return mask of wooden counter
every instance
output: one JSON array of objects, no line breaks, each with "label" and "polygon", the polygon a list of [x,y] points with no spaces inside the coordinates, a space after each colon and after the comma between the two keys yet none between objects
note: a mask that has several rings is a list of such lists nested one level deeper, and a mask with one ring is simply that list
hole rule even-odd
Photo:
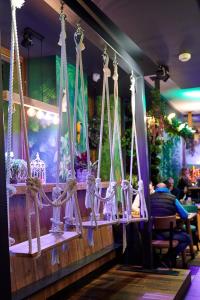
[{"label": "wooden counter", "polygon": [[[16,189],[17,191],[15,195],[24,195],[26,191],[26,184],[24,183],[18,183],[13,185]],[[55,188],[56,184],[57,183],[45,183],[47,184],[43,184],[44,191],[47,193],[51,193],[54,186]],[[86,183],[84,182],[78,182],[77,185],[77,190],[79,191],[84,190],[82,191],[86,190]],[[102,182],[102,188],[107,188],[109,184],[109,182]],[[66,183],[62,183],[58,185],[62,188],[64,188],[65,184]]]},{"label": "wooden counter", "polygon": [[[36,259],[29,257],[10,256],[12,273],[11,274],[13,298],[15,300],[26,298],[33,293],[37,294],[29,299],[38,299],[38,293],[42,288],[48,296],[52,295],[63,288],[79,279],[104,264],[115,258],[116,256],[112,225],[107,226],[103,226],[93,230],[93,235],[94,245],[92,248],[88,243],[88,228],[83,228],[83,238],[78,237],[65,243],[64,248],[60,245],[54,245],[59,254],[60,264],[51,265],[51,259],[52,249],[43,252],[40,258]],[[10,222],[11,236],[16,240],[16,244],[21,243],[27,240],[26,207],[25,194],[26,184],[16,184],[17,194],[10,198]],[[39,211],[40,221],[41,236],[48,234],[51,227],[52,207],[45,207]],[[81,213],[83,220],[88,220],[90,214],[90,210],[85,208],[85,199],[86,185],[83,181],[78,184],[78,200]],[[52,188],[56,185],[54,183],[44,185],[45,192],[51,197]],[[33,228],[33,239],[35,236],[35,214],[31,217]],[[61,218],[62,222],[65,214],[65,205],[61,209]],[[108,185],[108,182],[102,182],[103,192],[103,196],[105,193],[105,189]],[[102,204],[100,210],[102,212]],[[64,183],[59,186],[64,186]]]}]

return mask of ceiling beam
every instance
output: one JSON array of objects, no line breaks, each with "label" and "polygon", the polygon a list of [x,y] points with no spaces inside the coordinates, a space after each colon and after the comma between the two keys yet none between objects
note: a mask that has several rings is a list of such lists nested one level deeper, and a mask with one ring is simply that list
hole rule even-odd
[{"label": "ceiling beam", "polygon": [[[64,0],[67,6],[64,7],[64,12],[66,13],[68,22],[75,26],[79,22],[85,30],[86,36],[90,41],[100,49],[103,50],[105,43],[109,45],[112,50],[108,53],[111,58],[113,57],[113,52],[116,51],[120,59],[118,59],[120,67],[128,73],[130,73],[133,69],[137,76],[138,75],[146,75],[144,76],[155,74],[155,70],[157,69],[157,65],[146,55],[144,53],[141,48],[140,48],[125,34],[96,6],[92,1],[87,0],[81,1],[83,0]],[[43,0],[57,12],[60,12],[60,0]]]}]

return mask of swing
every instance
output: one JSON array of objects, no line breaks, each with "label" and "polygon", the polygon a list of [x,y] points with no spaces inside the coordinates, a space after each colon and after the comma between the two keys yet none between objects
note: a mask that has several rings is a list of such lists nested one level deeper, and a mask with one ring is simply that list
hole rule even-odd
[{"label": "swing", "polygon": [[[86,112],[86,107],[84,93],[84,84],[83,71],[82,56],[82,52],[85,48],[83,44],[83,31],[79,25],[75,35],[75,40],[77,56],[76,57],[76,84],[75,95],[74,112],[74,116],[76,116],[77,95],[78,85],[78,78],[79,70],[80,68],[81,91],[81,95],[84,117],[85,129],[86,137],[87,159],[87,167],[88,173],[86,183],[87,185],[86,190],[85,205],[87,209],[91,209],[91,216],[89,221],[84,221],[82,224],[84,228],[92,229],[103,226],[110,225],[117,223],[118,217],[117,205],[115,205],[116,197],[116,183],[114,182],[113,169],[113,160],[111,155],[112,149],[112,130],[111,126],[110,103],[109,97],[108,78],[110,75],[110,71],[108,67],[109,59],[106,48],[104,51],[103,60],[104,58],[104,77],[103,82],[102,105],[101,121],[100,134],[100,139],[99,154],[98,165],[97,178],[95,183],[95,178],[91,171],[90,154],[89,144],[88,129],[88,124]],[[105,97],[107,101],[108,114],[109,134],[110,145],[111,167],[111,181],[109,187],[107,190],[106,197],[101,197],[101,189],[100,170],[102,150],[103,126],[104,121],[105,101]],[[115,210],[113,209],[111,213],[107,213],[108,218],[105,220],[100,220],[100,213],[99,215],[100,203],[101,201],[105,203],[109,201],[113,201],[115,206]],[[74,138],[76,135],[76,130],[75,126],[76,122],[75,118],[74,125]]]},{"label": "swing", "polygon": [[[120,223],[127,224],[131,222],[135,222],[148,221],[148,214],[144,193],[144,189],[143,182],[141,178],[141,172],[138,149],[138,138],[136,129],[135,118],[135,95],[136,91],[135,84],[135,79],[132,72],[131,79],[131,89],[130,87],[131,93],[131,99],[132,121],[132,125],[131,146],[131,150],[130,173],[130,181],[128,181],[123,178],[122,179],[121,187],[123,192],[122,199],[122,213],[123,217],[120,219]],[[134,189],[132,186],[133,161],[133,160],[134,141],[135,141],[136,155],[137,159],[138,179],[139,179],[138,184],[138,190]],[[136,195],[139,194],[140,204],[140,217],[133,217],[131,212],[132,202],[133,195]]]},{"label": "swing", "polygon": [[[28,241],[17,244],[10,247],[10,253],[20,256],[39,257],[42,251],[53,249],[52,256],[54,263],[58,262],[56,255],[57,246],[62,244],[72,239],[79,237],[82,233],[82,224],[77,196],[77,186],[75,178],[74,165],[74,157],[70,124],[70,115],[68,85],[66,47],[65,16],[63,12],[63,2],[61,8],[60,20],[61,22],[61,32],[59,44],[61,47],[61,59],[60,80],[59,103],[59,125],[57,137],[57,171],[56,186],[52,192],[52,200],[46,195],[39,179],[37,178],[31,178],[30,160],[29,153],[29,148],[26,122],[25,117],[24,102],[20,64],[16,19],[16,8],[21,8],[24,2],[22,0],[20,4],[16,4],[16,1],[11,0],[12,19],[11,42],[11,59],[10,72],[11,84],[9,104],[9,108],[12,108],[13,97],[13,88],[12,90],[13,78],[14,48],[16,52],[17,72],[19,84],[19,90],[22,113],[22,121],[24,128],[25,145],[27,161],[28,176],[27,180],[26,199],[27,219],[28,237]],[[70,165],[71,176],[67,178],[63,193],[59,185],[60,150],[61,127],[62,121],[62,106],[64,90],[66,91],[67,114],[69,135],[69,143],[71,166]],[[72,201],[76,225],[76,232],[68,231],[63,231],[61,227],[60,214],[61,206],[71,200]],[[53,207],[53,216],[51,219],[52,227],[49,233],[40,237],[40,230],[39,209],[46,205],[41,201],[43,200]],[[31,216],[31,204],[34,204],[34,211],[36,218],[36,238],[32,239]],[[11,127],[12,109],[8,110],[10,115],[9,120],[9,132],[11,132]],[[7,167],[7,178],[9,175],[9,170]],[[7,137],[11,139],[11,134]],[[11,156],[9,151],[8,158]]]}]

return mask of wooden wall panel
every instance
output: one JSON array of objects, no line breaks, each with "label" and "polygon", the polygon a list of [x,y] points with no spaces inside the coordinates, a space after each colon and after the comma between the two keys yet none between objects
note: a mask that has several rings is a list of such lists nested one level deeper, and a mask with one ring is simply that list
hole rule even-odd
[{"label": "wooden wall panel", "polygon": [[[53,276],[56,272],[82,260],[87,257],[101,251],[101,250],[113,245],[113,237],[112,226],[105,226],[93,230],[94,246],[92,247],[88,245],[87,237],[88,233],[84,228],[83,237],[72,240],[66,243],[65,245],[57,247],[57,250],[59,254],[60,262],[59,264],[51,265],[51,257],[52,249],[42,253],[41,257],[37,259],[11,256],[12,280],[12,289],[13,293],[36,282],[49,276]],[[11,198],[10,203],[11,234],[11,236],[15,238],[16,242],[21,242],[27,239],[26,230],[25,199],[25,195],[18,195]],[[99,263],[97,262],[91,264],[85,267],[69,276],[69,279],[63,279],[53,287],[48,288],[48,293],[49,295],[58,290],[62,289],[64,284],[68,284],[78,279],[82,276],[99,267],[103,263],[104,259],[102,258]],[[52,207],[46,207],[40,211],[41,234],[47,234],[50,227],[50,218],[52,215]],[[84,218],[88,218],[89,212],[84,207],[85,191],[78,191],[78,196],[81,212]],[[107,262],[109,259],[109,253],[105,259]],[[62,216],[64,216],[64,207],[62,211]],[[43,298],[40,294],[41,299],[47,299]],[[33,217],[33,223],[34,221],[34,215]]]}]

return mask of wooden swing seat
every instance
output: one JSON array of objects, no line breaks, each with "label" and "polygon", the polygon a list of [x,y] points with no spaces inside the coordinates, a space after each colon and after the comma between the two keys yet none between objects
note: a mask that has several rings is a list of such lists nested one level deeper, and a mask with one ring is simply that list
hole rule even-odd
[{"label": "wooden swing seat", "polygon": [[119,221],[120,224],[125,224],[134,223],[138,223],[144,221],[144,222],[146,221],[147,223],[148,219],[148,218],[137,217],[133,217],[129,219],[125,218],[120,218]]},{"label": "wooden swing seat", "polygon": [[110,225],[113,225],[118,223],[118,220],[114,220],[110,221],[106,220],[97,220],[97,227],[94,221],[92,223],[89,219],[89,221],[86,221],[82,222],[83,229],[84,228],[93,228],[102,227]]},{"label": "wooden swing seat", "polygon": [[[80,236],[81,235],[76,232],[70,231],[64,231],[66,232],[56,234],[50,233],[47,234],[40,237],[41,245],[41,252],[43,252],[53,248],[59,246],[68,241],[76,238]],[[36,238],[32,239],[32,251],[30,254],[29,251],[28,241],[25,241],[18,244],[14,245],[9,248],[11,256],[12,255],[18,256],[23,257],[21,256],[30,257],[34,257],[38,254],[37,247],[37,239]]]}]

